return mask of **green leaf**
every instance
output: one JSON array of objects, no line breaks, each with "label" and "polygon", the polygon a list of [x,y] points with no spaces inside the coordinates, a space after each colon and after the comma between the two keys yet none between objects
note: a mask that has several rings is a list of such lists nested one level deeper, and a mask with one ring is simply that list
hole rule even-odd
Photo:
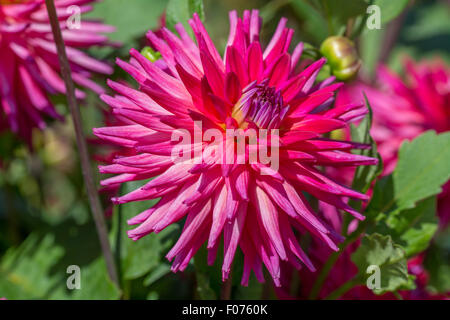
[{"label": "green leaf", "polygon": [[246,287],[239,285],[237,288],[236,296],[236,300],[259,300],[262,298],[264,289],[264,285],[258,281],[254,275],[252,274],[250,277],[248,286]]},{"label": "green leaf", "polygon": [[404,142],[399,151],[399,160],[393,175],[394,182],[395,204],[398,210],[413,208],[418,201],[440,193],[442,191],[441,186],[450,179],[450,132],[437,135],[434,131],[428,131],[411,142]]},{"label": "green leaf", "polygon": [[409,0],[374,0],[373,4],[379,6],[381,11],[381,20],[382,24],[385,24],[392,20],[402,13],[404,9],[405,9],[409,2]]},{"label": "green leaf", "polygon": [[169,29],[174,30],[174,26],[178,23],[181,22],[190,33],[191,29],[189,28],[187,23],[189,19],[191,19],[194,13],[198,13],[201,20],[205,20],[203,0],[169,0],[166,11],[166,24]]},{"label": "green leaf", "polygon": [[424,263],[425,268],[429,275],[428,285],[427,289],[435,293],[448,294],[450,291],[450,227],[444,232],[440,233],[434,240],[433,243],[427,251]]},{"label": "green leaf", "polygon": [[408,274],[406,254],[401,247],[393,242],[390,236],[385,236],[378,234],[373,234],[363,238],[359,247],[352,256],[352,261],[358,266],[359,270],[358,276],[364,283],[367,276],[366,271],[369,266],[378,266],[380,269],[380,275],[381,289],[374,289],[374,293],[379,294],[396,291],[402,289],[413,289],[414,285],[413,278]]},{"label": "green leaf", "polygon": [[441,192],[441,186],[450,178],[450,163],[448,159],[450,155],[450,132],[438,135],[433,131],[429,131],[410,142],[404,142],[399,152],[399,160],[393,174],[382,178],[376,183],[371,201],[365,213],[370,222],[368,231],[391,235],[395,242],[404,246],[408,258],[426,249],[437,229],[436,208],[436,200],[434,196]]},{"label": "green leaf", "polygon": [[202,300],[216,300],[217,296],[213,289],[211,288],[209,284],[210,280],[206,274],[202,272],[196,272],[196,276],[197,284],[196,283],[197,292]]},{"label": "green leaf", "polygon": [[204,5],[203,0],[188,0],[189,5],[189,9],[191,13],[198,13],[201,20],[204,21],[205,17],[204,9]]},{"label": "green leaf", "polygon": [[293,9],[293,13],[301,19],[303,23],[302,28],[299,32],[303,35],[303,33],[306,33],[312,37],[316,44],[320,44],[329,34],[327,27],[327,23],[323,15],[315,8],[306,1],[292,1],[291,5]]},{"label": "green leaf", "polygon": [[32,234],[17,248],[11,248],[5,254],[0,264],[0,291],[1,295],[9,299],[44,299],[50,294],[53,287],[61,283],[62,279],[62,273],[55,273],[52,269],[64,254],[64,249],[56,244],[54,235],[48,234],[42,239],[36,234]]},{"label": "green leaf", "polygon": [[360,45],[360,55],[363,62],[362,66],[367,72],[371,77],[375,74],[379,62],[382,45],[385,34],[385,29],[378,29],[371,30],[365,29],[365,31],[359,39]]},{"label": "green leaf", "polygon": [[81,268],[81,288],[77,290],[74,290],[73,299],[78,300],[114,300],[120,298],[120,290],[113,284],[109,278],[105,263],[103,257],[101,257],[92,262],[90,265]]},{"label": "green leaf", "polygon": [[426,40],[427,38],[436,37],[440,35],[448,35],[450,31],[450,21],[448,18],[448,4],[441,2],[435,2],[430,4],[423,3],[419,6],[415,6],[416,13],[415,11],[416,18],[412,24],[405,26],[405,30],[404,35],[408,41],[419,40]]},{"label": "green leaf", "polygon": [[376,183],[372,199],[366,211],[368,216],[374,216],[396,214],[404,210],[414,208],[418,202],[441,192],[441,186],[450,178],[450,163],[448,160],[450,156],[450,133],[446,133],[438,135],[433,131],[428,131],[411,142],[405,141],[399,151],[399,160],[392,176],[385,177]]},{"label": "green leaf", "polygon": [[[194,261],[196,277],[196,286],[197,292],[201,300],[215,300],[220,295],[221,281],[221,272],[220,266],[217,258],[214,266],[208,266],[207,261],[208,252],[204,244],[198,251],[194,257]],[[220,251],[216,255],[221,256]]]},{"label": "green leaf", "polygon": [[348,20],[352,18],[365,14],[367,6],[366,0],[353,0],[350,6],[348,0],[322,0],[325,16],[329,15],[331,20],[333,21],[335,31],[340,29],[338,28],[345,26]]},{"label": "green leaf", "polygon": [[[143,37],[147,31],[159,27],[159,20],[163,13],[168,0],[115,0],[109,0],[95,4],[93,11],[86,15],[86,17],[97,19],[102,19],[104,23],[115,26],[117,30],[108,36],[111,41],[116,41],[124,43],[120,50],[125,53],[132,47],[137,47],[139,44],[139,39]],[[113,48],[102,48],[102,51],[108,51],[105,53],[111,53],[117,50]]]},{"label": "green leaf", "polygon": [[389,234],[395,242],[401,245],[405,249],[406,257],[411,257],[425,250],[429,245],[438,227],[438,220],[436,216],[436,197],[432,197],[420,202],[415,208],[406,210],[399,213],[393,213],[388,216],[384,216],[369,232],[375,232],[383,234]]},{"label": "green leaf", "polygon": [[161,263],[155,269],[151,271],[145,279],[144,281],[144,285],[146,286],[150,286],[157,281],[166,275],[171,272],[169,264]]}]

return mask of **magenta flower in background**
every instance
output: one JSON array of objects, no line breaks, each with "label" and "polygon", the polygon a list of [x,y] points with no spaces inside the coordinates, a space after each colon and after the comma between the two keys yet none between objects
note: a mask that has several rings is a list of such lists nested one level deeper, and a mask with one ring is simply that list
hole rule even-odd
[{"label": "magenta flower in background", "polygon": [[[0,99],[1,105],[0,120],[1,128],[8,127],[30,143],[32,128],[37,127],[42,129],[46,126],[44,118],[49,117],[62,120],[49,99],[48,94],[65,93],[65,86],[60,76],[59,62],[47,13],[44,0],[32,0],[28,1],[13,1],[14,4],[1,4],[0,9]],[[82,14],[92,10],[91,4],[96,0],[56,0],[55,3],[72,72],[72,76],[75,83],[99,93],[103,93],[103,88],[91,80],[92,73],[111,74],[113,69],[106,64],[95,60],[78,49],[98,46],[108,45],[107,37],[100,34],[114,31],[113,27],[105,25],[97,21],[82,20],[79,27],[75,24],[71,25],[69,19],[74,12],[67,9],[72,6],[78,6]],[[82,99],[85,94],[77,89],[76,96]]]},{"label": "magenta flower in background", "polygon": [[[380,66],[378,70],[378,83],[374,86],[360,82],[345,88],[340,92],[338,100],[344,103],[351,101],[359,101],[363,99],[362,92],[365,92],[373,109],[374,121],[371,133],[378,146],[378,150],[383,158],[384,168],[383,174],[389,174],[394,170],[397,160],[398,151],[403,140],[412,140],[427,130],[434,130],[439,133],[450,131],[450,69],[442,61],[427,61],[416,63],[408,59],[405,64],[404,70],[405,74],[404,79],[392,72],[384,66]],[[438,208],[442,226],[448,225],[450,218],[450,184],[448,183],[443,188],[444,190],[439,197]]]},{"label": "magenta flower in background", "polygon": [[[193,42],[181,24],[176,25],[177,36],[164,27],[160,32],[161,38],[150,31],[147,36],[153,47],[161,53],[162,59],[152,62],[132,48],[130,64],[118,59],[117,64],[135,78],[139,85],[139,91],[112,81],[107,83],[116,92],[115,96],[102,95],[102,99],[112,108],[114,114],[127,120],[127,124],[94,129],[94,133],[101,138],[126,148],[134,148],[137,155],[117,157],[113,164],[99,167],[102,173],[116,175],[103,181],[104,186],[156,177],[138,189],[114,200],[116,204],[159,198],[159,203],[130,220],[129,224],[138,226],[127,233],[131,239],[137,240],[153,232],[157,233],[185,217],[184,227],[178,241],[167,255],[174,272],[185,269],[199,248],[206,242],[209,254],[208,262],[213,263],[223,235],[224,254],[222,270],[224,281],[228,278],[236,250],[239,246],[244,255],[243,285],[247,284],[252,270],[259,281],[263,281],[262,264],[269,271],[276,285],[280,285],[280,262],[285,261],[298,268],[303,264],[313,272],[315,268],[298,243],[298,236],[308,232],[333,250],[338,250],[336,243],[343,238],[316,214],[306,197],[311,197],[345,211],[360,219],[365,218],[346,204],[348,198],[367,200],[367,196],[349,189],[327,177],[318,167],[350,167],[376,164],[378,160],[349,153],[351,149],[368,147],[356,143],[326,139],[324,134],[346,126],[351,121],[361,118],[366,112],[364,105],[351,103],[333,108],[334,97],[341,84],[333,84],[334,77],[317,83],[316,76],[326,61],[321,59],[312,63],[306,68],[298,68],[304,44],[298,44],[292,53],[288,52],[294,31],[286,27],[286,19],[281,20],[270,43],[263,49],[259,41],[261,20],[257,10],[244,12],[243,18],[238,17],[236,12],[230,12],[230,35],[224,57],[220,56],[197,14],[189,22],[198,43]],[[202,141],[190,145],[194,151],[201,151],[201,161],[173,162],[172,151],[179,143],[171,141],[173,132],[181,129],[194,135],[199,129],[199,120],[204,134],[209,129],[219,130],[223,142],[220,146],[235,147],[234,137],[228,138],[225,130],[240,129],[245,133],[262,129],[279,130],[279,169],[275,170],[266,163],[248,161],[255,145],[246,146],[245,152],[241,154],[243,162],[223,163],[216,153],[205,152],[214,144]],[[268,146],[267,141],[258,136],[256,150]]]}]

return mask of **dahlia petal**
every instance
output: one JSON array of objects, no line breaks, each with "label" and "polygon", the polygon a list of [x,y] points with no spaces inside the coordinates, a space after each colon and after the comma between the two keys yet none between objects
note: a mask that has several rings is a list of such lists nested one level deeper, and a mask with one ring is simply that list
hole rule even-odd
[{"label": "dahlia petal", "polygon": [[130,49],[130,55],[135,58],[145,71],[148,75],[148,79],[154,82],[163,87],[171,89],[171,93],[181,98],[188,98],[188,94],[185,88],[179,80],[167,74],[157,67],[140,53],[134,49]]},{"label": "dahlia petal", "polygon": [[251,14],[249,30],[248,35],[249,33],[249,42],[250,44],[256,41],[259,41],[259,34],[261,30],[262,24],[261,18],[260,18],[258,10],[252,10]]},{"label": "dahlia petal", "polygon": [[262,269],[262,262],[258,255],[257,251],[254,246],[248,232],[247,233],[245,229],[242,235],[242,240],[239,244],[244,254],[244,268],[242,277],[241,281],[241,285],[248,286],[249,279],[251,271],[253,270],[258,281],[262,283],[264,282],[264,275]]},{"label": "dahlia petal", "polygon": [[302,76],[303,75],[299,75],[297,76],[292,78],[284,83],[280,88],[283,94],[283,98],[288,104],[295,97],[296,97],[303,87],[306,82],[306,77]]},{"label": "dahlia petal", "polygon": [[127,233],[129,238],[135,241],[150,233],[154,231],[155,225],[163,218],[165,214],[172,204],[174,200],[173,196],[168,195],[163,197],[160,202],[156,205],[156,209],[144,222],[134,229],[128,231]]},{"label": "dahlia petal", "polygon": [[[275,285],[280,287],[280,260],[278,255],[271,242],[271,241],[263,227],[261,221],[259,217],[255,219],[258,221],[258,226],[250,227],[248,231],[250,232],[253,243],[260,258],[264,264],[271,275]],[[251,210],[248,214],[252,213]]]},{"label": "dahlia petal", "polygon": [[283,184],[286,193],[290,201],[293,205],[299,216],[312,225],[315,229],[321,233],[327,233],[327,228],[318,220],[305,203],[302,196],[298,194],[293,186],[285,181]]},{"label": "dahlia petal", "polygon": [[192,238],[197,237],[198,231],[205,223],[208,219],[211,220],[211,216],[210,214],[212,206],[211,205],[211,201],[207,201],[206,203],[200,204],[192,208],[192,209],[188,215],[180,237],[177,242],[174,246],[165,257],[170,261],[190,242]]},{"label": "dahlia petal", "polygon": [[296,143],[300,141],[307,140],[319,137],[319,133],[314,132],[310,131],[292,130],[285,134],[281,137],[281,141],[283,145],[288,145]]},{"label": "dahlia petal", "polygon": [[333,151],[322,151],[318,152],[315,152],[314,155],[317,158],[318,164],[322,164],[325,165],[330,163],[334,166],[349,166],[370,165],[377,165],[378,159],[365,156],[361,155],[357,155],[345,152],[337,151],[331,152]]},{"label": "dahlia petal", "polygon": [[188,197],[184,201],[185,205],[190,205],[196,202],[198,202],[210,197],[216,189],[222,182],[222,177],[210,177],[206,174],[201,174],[199,181],[199,184],[196,190]]},{"label": "dahlia petal", "polygon": [[172,33],[166,28],[162,28],[162,33],[167,43],[171,49],[175,57],[175,61],[179,64],[188,72],[192,75],[197,78],[202,78],[203,70],[200,59],[192,54],[187,50],[183,47],[183,43]]},{"label": "dahlia petal", "polygon": [[285,18],[281,18],[283,19],[280,19],[279,23],[273,36],[269,43],[264,52],[264,60],[265,60],[281,37],[285,28],[287,23],[287,19]]},{"label": "dahlia petal", "polygon": [[255,207],[259,214],[263,225],[273,245],[276,249],[282,260],[287,260],[286,253],[281,237],[278,221],[278,213],[276,209],[270,200],[267,195],[261,188],[257,186],[254,190],[254,195],[253,193]]},{"label": "dahlia petal", "polygon": [[298,242],[294,234],[287,218],[280,214],[280,220],[279,218],[281,232],[285,246],[289,248],[290,252],[294,253],[297,258],[304,264],[305,264],[310,271],[315,272],[316,270],[313,264],[301,247]]},{"label": "dahlia petal", "polygon": [[236,51],[239,55],[244,56],[246,51],[247,45],[247,41],[242,19],[238,19],[236,27],[236,30],[234,40],[232,43],[232,48],[236,50]]},{"label": "dahlia petal", "polygon": [[182,23],[177,23],[174,27],[180,36],[183,42],[184,47],[186,48],[195,59],[195,61],[199,62],[200,61],[200,57],[198,48],[192,39],[187,32]]},{"label": "dahlia petal", "polygon": [[215,195],[213,209],[213,215],[211,231],[210,231],[208,243],[208,248],[212,248],[214,246],[217,239],[221,233],[227,217],[225,213],[226,209],[227,201],[228,198],[227,193],[227,189],[224,183],[221,188],[215,192]]},{"label": "dahlia petal", "polygon": [[148,112],[160,115],[174,115],[168,111],[160,106],[155,102],[147,95],[141,92],[128,87],[117,82],[111,80],[107,80],[107,83],[110,88],[128,98],[132,101],[138,106]]},{"label": "dahlia petal", "polygon": [[226,72],[235,74],[238,78],[239,82],[241,86],[246,86],[249,82],[248,75],[243,59],[244,55],[240,54],[235,47],[228,47],[226,53],[227,62],[226,66],[227,66]]},{"label": "dahlia petal", "polygon": [[326,58],[322,58],[317,61],[313,63],[300,73],[300,75],[301,75],[308,79],[301,92],[306,94],[309,93],[309,92],[313,85],[319,72],[322,67],[326,62]]},{"label": "dahlia petal", "polygon": [[301,121],[294,125],[291,129],[306,132],[313,132],[321,134],[333,131],[345,127],[345,122],[339,120],[333,119],[328,119],[320,117],[321,118],[311,118]]},{"label": "dahlia petal", "polygon": [[224,77],[225,79],[224,71],[217,65],[209,54],[204,41],[201,37],[199,42],[200,50],[200,54],[202,62],[204,68],[205,76],[211,88],[215,95],[222,97],[224,90]]},{"label": "dahlia petal", "polygon": [[291,72],[294,72],[297,65],[300,59],[303,52],[304,47],[304,43],[302,42],[300,42],[295,48],[292,55],[291,60]]},{"label": "dahlia petal", "polygon": [[193,239],[192,240],[189,246],[188,246],[183,250],[176,256],[171,269],[173,272],[182,271],[186,269],[190,261],[195,254],[199,249],[205,240],[206,237],[205,232],[208,225],[201,225],[201,229],[198,232],[199,236]]},{"label": "dahlia petal", "polygon": [[236,181],[235,179],[236,185],[236,190],[240,196],[242,200],[247,201],[249,200],[248,190],[249,184],[250,174],[248,170],[242,169],[240,171],[236,170]]},{"label": "dahlia petal", "polygon": [[276,60],[275,60],[273,64],[267,68],[263,76],[265,78],[270,78],[269,86],[279,87],[280,84],[284,82],[287,78],[290,72],[290,58],[289,54],[283,54]]},{"label": "dahlia petal", "polygon": [[183,182],[192,177],[192,174],[188,172],[193,166],[193,164],[183,163],[184,162],[173,165],[167,171],[162,174],[148,183],[144,188],[147,189],[164,186],[165,185],[178,183]]},{"label": "dahlia petal", "polygon": [[196,185],[188,181],[187,181],[182,188],[178,194],[178,195],[171,205],[167,210],[164,217],[156,224],[154,228],[154,232],[157,233],[164,229],[171,224],[181,219],[188,211],[191,208],[185,204],[184,205],[184,200],[191,194],[195,191]]},{"label": "dahlia petal", "polygon": [[247,213],[247,202],[241,202],[237,211],[236,218],[229,222],[225,224],[224,229],[224,258],[222,268],[222,277],[223,281],[227,280],[230,274],[231,266],[236,250],[241,238]]},{"label": "dahlia petal", "polygon": [[239,79],[234,72],[230,72],[232,73],[227,73],[225,83],[225,96],[230,104],[236,104],[239,98],[242,91],[242,90]]},{"label": "dahlia petal", "polygon": [[255,41],[249,47],[247,52],[247,56],[246,63],[248,67],[249,82],[250,81],[251,82],[256,80],[259,81],[262,76],[263,68],[263,56],[259,42]]},{"label": "dahlia petal", "polygon": [[[277,60],[279,56],[284,54],[286,49],[289,45],[292,38],[293,30],[289,29],[284,29],[281,36],[269,53],[268,56],[264,55],[264,61],[266,65],[270,65],[275,61]],[[265,54],[267,51],[266,49]],[[290,63],[289,66],[290,68]]]},{"label": "dahlia petal", "polygon": [[131,202],[136,201],[140,201],[154,199],[171,193],[175,191],[180,188],[177,186],[172,186],[165,188],[156,188],[148,189],[140,188],[126,194],[120,197],[116,197],[112,199],[115,204],[122,204]]},{"label": "dahlia petal", "polygon": [[215,63],[219,66],[223,66],[223,62],[213,42],[210,37],[197,13],[194,12],[193,19],[189,20],[189,24],[190,24],[193,30],[200,48],[200,52],[202,52],[202,47],[200,44],[202,41],[206,45],[205,50],[207,50],[208,55],[210,55]]},{"label": "dahlia petal", "polygon": [[157,36],[151,31],[147,32],[146,36],[150,43],[162,56],[168,67],[172,73],[172,74],[176,75],[177,74],[175,66],[175,58],[174,54],[171,49],[166,42],[165,42]]}]

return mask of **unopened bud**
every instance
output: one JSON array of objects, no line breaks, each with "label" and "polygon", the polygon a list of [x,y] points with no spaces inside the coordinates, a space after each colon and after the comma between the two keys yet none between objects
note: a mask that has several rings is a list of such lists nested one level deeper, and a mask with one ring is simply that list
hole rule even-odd
[{"label": "unopened bud", "polygon": [[141,54],[152,62],[154,62],[160,59],[161,57],[161,56],[160,52],[156,51],[154,51],[151,47],[147,46],[141,50]]},{"label": "unopened bud", "polygon": [[337,36],[333,36],[326,39],[321,45],[320,52],[326,57],[334,75],[339,80],[346,81],[356,76],[361,65],[361,62],[354,44],[351,40],[345,37]]}]

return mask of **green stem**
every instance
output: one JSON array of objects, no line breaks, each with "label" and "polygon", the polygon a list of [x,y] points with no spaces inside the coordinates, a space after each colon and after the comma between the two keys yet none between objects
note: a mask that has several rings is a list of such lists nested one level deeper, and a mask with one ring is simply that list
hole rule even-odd
[{"label": "green stem", "polygon": [[332,24],[332,20],[327,3],[323,0],[321,2],[323,9],[326,18],[329,31],[330,36],[331,35],[335,35],[335,32]]},{"label": "green stem", "polygon": [[398,291],[393,291],[395,292],[392,292],[395,297],[399,300],[405,300],[403,298]]},{"label": "green stem", "polygon": [[348,281],[342,285],[334,291],[328,295],[325,299],[326,300],[335,300],[339,298],[351,289],[356,286],[361,284],[361,282],[359,278],[357,277]]},{"label": "green stem", "polygon": [[355,24],[355,20],[356,19],[353,18],[349,19],[347,23],[346,32],[345,34],[347,38],[350,38],[352,34],[354,25]]},{"label": "green stem", "polygon": [[56,10],[54,0],[46,0],[47,11],[51,26],[53,35],[57,50],[61,72],[65,84],[67,101],[71,113],[76,135],[76,140],[79,153],[83,176],[89,202],[93,216],[102,250],[110,279],[120,288],[116,265],[114,259],[109,242],[107,229],[104,217],[104,213],[100,201],[94,182],[94,177],[90,163],[90,158],[86,142],[83,131],[81,115],[75,95],[75,86],[72,78],[70,66],[68,59]]},{"label": "green stem", "polygon": [[289,5],[293,0],[277,0],[270,2],[263,7],[261,8],[260,12],[263,19],[264,23],[267,23],[272,20],[275,16],[277,12],[285,6]]},{"label": "green stem", "polygon": [[347,237],[345,241],[339,245],[339,251],[333,252],[323,266],[319,273],[310,293],[309,298],[311,300],[317,299],[320,293],[320,291],[331,270],[338,259],[348,246],[358,239],[365,229],[366,224],[365,222],[361,222],[358,227],[351,235]]}]

